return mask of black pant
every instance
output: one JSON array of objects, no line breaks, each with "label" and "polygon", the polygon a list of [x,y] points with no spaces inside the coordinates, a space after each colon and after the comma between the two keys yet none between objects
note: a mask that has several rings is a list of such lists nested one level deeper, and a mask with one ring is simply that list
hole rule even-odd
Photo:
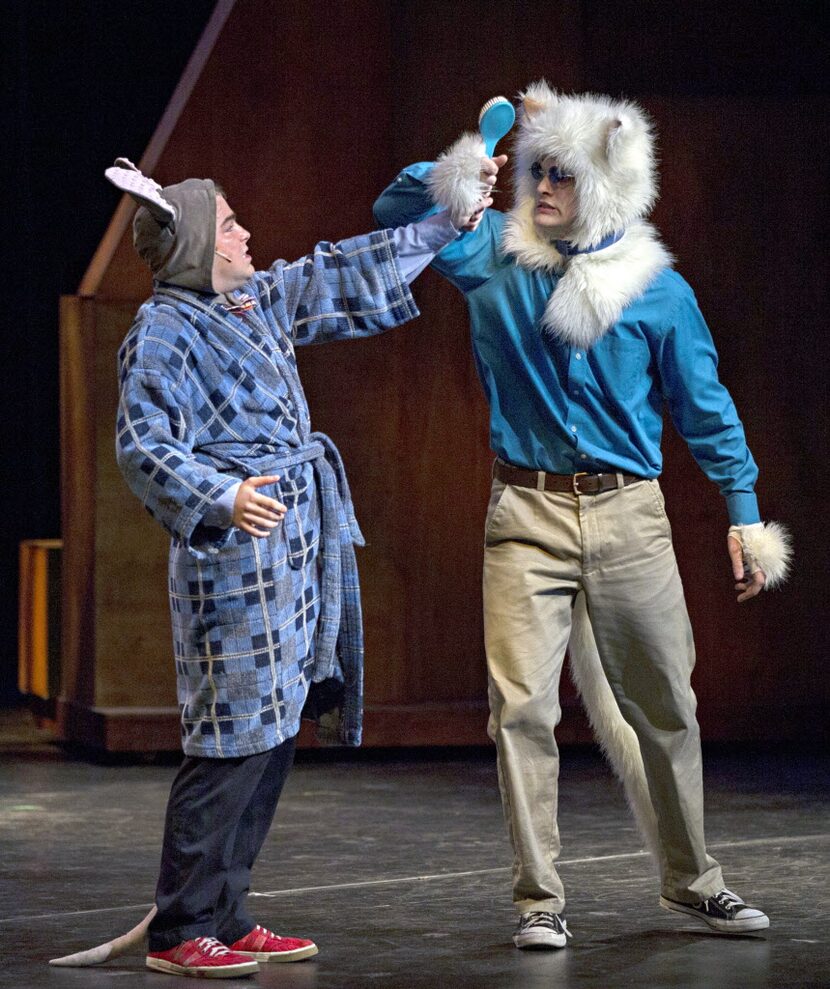
[{"label": "black pant", "polygon": [[150,951],[162,951],[195,937],[212,936],[229,945],[257,926],[245,908],[251,869],[271,825],[282,788],[293,761],[296,739],[291,738],[272,750],[247,757],[220,759],[185,757],[173,783],[167,807],[160,873],[156,895],[157,914],[149,927]]}]

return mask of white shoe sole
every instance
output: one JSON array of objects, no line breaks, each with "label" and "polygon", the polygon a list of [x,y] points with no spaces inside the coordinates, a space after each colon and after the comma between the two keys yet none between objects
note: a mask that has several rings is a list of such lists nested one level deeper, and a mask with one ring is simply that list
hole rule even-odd
[{"label": "white shoe sole", "polygon": [[513,940],[515,947],[521,949],[541,950],[550,949],[560,949],[566,947],[567,939],[564,934],[560,935],[550,932],[529,933],[520,935],[514,935]]},{"label": "white shoe sole", "polygon": [[669,900],[661,896],[659,901],[660,907],[668,911],[679,913],[693,917],[719,933],[728,934],[740,934],[749,933],[769,928],[769,918],[764,914],[739,920],[730,921],[712,917],[707,917],[692,907]]},{"label": "white shoe sole", "polygon": [[237,954],[241,954],[254,959],[259,962],[263,962],[270,963],[274,962],[278,963],[295,962],[304,960],[318,954],[319,950],[315,943],[307,946],[289,951],[279,952],[249,952],[233,949]]},{"label": "white shoe sole", "polygon": [[254,959],[250,962],[218,967],[208,966],[183,966],[158,958],[146,957],[146,965],[148,969],[175,975],[205,978],[236,978],[254,974],[260,970],[258,964]]}]

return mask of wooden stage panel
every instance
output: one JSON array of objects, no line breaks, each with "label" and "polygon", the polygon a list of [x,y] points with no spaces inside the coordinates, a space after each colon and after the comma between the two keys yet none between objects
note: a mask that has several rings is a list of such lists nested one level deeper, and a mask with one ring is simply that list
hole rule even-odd
[{"label": "wooden stage panel", "polygon": [[118,398],[115,354],[132,321],[135,306],[100,302],[96,313],[96,401],[95,414],[97,475],[96,479],[95,662],[98,706],[176,707],[171,637],[167,598],[167,550],[169,539],[128,488],[119,471],[115,455],[115,426]]},{"label": "wooden stage panel", "polygon": [[[500,91],[509,97],[542,75],[564,90],[594,88],[613,74],[613,48],[597,63],[577,0],[545,8],[544,30],[528,33],[527,24],[539,22],[539,5],[519,1],[508,20],[496,2],[422,0],[392,5],[376,0],[327,6],[325,30],[308,7],[237,0],[152,171],[162,183],[208,174],[224,182],[234,208],[251,231],[255,263],[300,256],[321,238],[336,239],[372,228],[371,203],[406,162],[432,157],[475,121],[480,102]],[[368,547],[358,554],[366,619],[367,745],[440,744],[481,740],[486,692],[480,609],[481,547],[490,471],[485,403],[473,369],[465,308],[459,294],[430,271],[415,286],[421,320],[373,340],[300,350],[298,356],[315,427],[329,433],[343,452]],[[827,124],[818,100],[640,97],[655,119],[661,148],[662,194],[655,220],[698,296],[721,355],[721,375],[733,393],[760,470],[762,515],[805,527],[822,517],[825,471],[818,456],[827,432],[826,386],[816,346],[827,307],[821,176],[802,149],[827,145]],[[138,726],[175,746],[173,674],[166,597],[166,538],[129,493],[116,470],[112,449],[116,347],[151,283],[124,232],[89,297],[65,298],[62,310],[63,533],[65,574],[63,703],[69,734],[101,744],[143,744]],[[698,650],[694,679],[704,739],[789,739],[818,724],[827,689],[821,666],[826,651],[810,578],[826,569],[817,539],[799,539],[795,575],[786,589],[737,607],[725,551],[726,517],[722,499],[666,423],[664,485]],[[771,239],[768,219],[778,203],[786,231],[797,221],[799,252]],[[588,737],[567,685],[562,740]],[[512,176],[508,165],[498,206],[508,206]]]}]

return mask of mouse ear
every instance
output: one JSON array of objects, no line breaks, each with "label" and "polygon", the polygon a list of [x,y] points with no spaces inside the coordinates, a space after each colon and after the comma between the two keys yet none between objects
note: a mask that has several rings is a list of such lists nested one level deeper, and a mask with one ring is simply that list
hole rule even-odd
[{"label": "mouse ear", "polygon": [[136,203],[145,207],[162,226],[176,222],[176,208],[163,197],[162,188],[159,184],[144,175],[128,158],[117,158],[113,166],[105,170],[105,177],[120,190],[131,196]]}]

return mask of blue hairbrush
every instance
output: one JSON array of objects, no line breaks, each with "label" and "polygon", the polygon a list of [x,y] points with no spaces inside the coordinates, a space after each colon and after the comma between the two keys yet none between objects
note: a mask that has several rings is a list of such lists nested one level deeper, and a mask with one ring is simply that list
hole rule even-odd
[{"label": "blue hairbrush", "polygon": [[479,131],[485,143],[485,149],[487,157],[493,157],[496,145],[511,129],[515,120],[515,111],[511,102],[504,97],[498,96],[489,100],[482,106],[479,116]]}]

